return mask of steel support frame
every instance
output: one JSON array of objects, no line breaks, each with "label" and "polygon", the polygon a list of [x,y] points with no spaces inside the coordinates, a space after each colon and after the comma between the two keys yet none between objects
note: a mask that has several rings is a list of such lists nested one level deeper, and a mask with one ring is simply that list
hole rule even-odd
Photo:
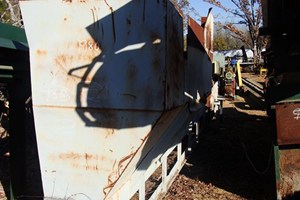
[{"label": "steel support frame", "polygon": [[[187,148],[186,147],[182,153],[182,141],[180,141],[180,142],[171,146],[164,154],[160,155],[154,160],[153,161],[149,168],[145,171],[144,172],[140,178],[140,181],[133,181],[137,187],[138,186],[139,186],[136,191],[132,191],[130,195],[128,195],[132,197],[137,191],[139,194],[139,200],[145,200],[146,192],[145,193],[146,190],[145,183],[149,178],[160,166],[162,167],[161,174],[162,180],[161,182],[153,193],[149,199],[150,200],[155,200],[160,198],[162,194],[166,193],[169,187],[175,179],[184,165],[186,161],[186,157],[188,154],[190,147],[191,149],[192,144],[189,144]],[[168,169],[168,165],[167,161],[168,157],[171,153],[176,147],[177,149],[177,158],[176,162],[168,174],[167,173]],[[137,172],[141,169],[137,168]],[[133,188],[135,188],[134,185]]]},{"label": "steel support frame", "polygon": [[[135,170],[134,174],[131,176],[130,181],[127,182],[118,193],[117,198],[127,200],[132,198],[136,199],[136,195],[138,192],[138,200],[146,200],[144,199],[152,200],[156,200],[161,198],[167,191],[177,176],[184,165],[187,157],[191,154],[192,148],[196,145],[198,137],[198,133],[199,123],[191,121],[189,116],[183,123],[180,128],[170,128],[174,131],[169,131],[161,140],[156,143],[152,150],[143,161]],[[156,187],[151,196],[146,198],[147,194],[146,193],[146,182],[156,171],[161,166],[160,178],[161,176],[161,182]],[[176,152],[176,162],[172,163],[168,163],[168,157],[172,152]],[[189,128],[192,123],[196,128],[195,132]],[[158,153],[165,148],[167,149],[162,153]],[[114,200],[116,196],[107,199]],[[184,120],[183,114],[179,118]],[[149,159],[151,162],[148,167]],[[168,168],[173,167],[170,169]]]}]

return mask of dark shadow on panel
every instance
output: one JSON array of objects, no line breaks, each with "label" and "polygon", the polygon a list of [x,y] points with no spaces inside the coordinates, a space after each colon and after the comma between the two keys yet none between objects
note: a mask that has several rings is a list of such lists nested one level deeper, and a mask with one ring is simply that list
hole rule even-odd
[{"label": "dark shadow on panel", "polygon": [[[147,113],[155,112],[160,113],[164,107],[164,96],[162,71],[165,63],[160,63],[162,57],[159,52],[163,52],[164,40],[160,30],[148,30],[147,23],[150,23],[149,19],[144,19],[145,10],[141,10],[137,11],[135,8],[144,7],[138,4],[146,4],[148,1],[133,1],[116,10],[112,10],[111,14],[99,20],[87,27],[87,30],[101,51],[100,55],[95,57],[91,63],[85,66],[80,66],[70,70],[67,74],[76,77],[76,71],[85,69],[83,76],[78,78],[82,79],[77,86],[76,97],[76,111],[86,126],[91,126],[118,129],[133,127],[139,127],[155,123],[152,118],[147,116]],[[87,90],[87,95],[86,99],[82,99],[82,93]],[[153,76],[155,69],[157,72],[157,77]],[[102,64],[100,68],[96,69],[100,62]],[[148,76],[147,70],[151,74]],[[129,11],[132,14],[128,15]]]},{"label": "dark shadow on panel", "polygon": [[[92,62],[85,66],[79,66],[68,71],[69,75],[80,79],[76,92],[76,111],[78,115],[87,127],[100,127],[110,129],[121,129],[142,127],[150,125],[154,127],[164,114],[167,107],[171,107],[170,110],[181,105],[174,105],[183,98],[183,92],[177,92],[185,89],[181,81],[184,80],[183,49],[179,49],[183,43],[183,38],[178,31],[177,22],[170,18],[171,24],[168,24],[168,16],[171,3],[166,4],[162,1],[132,1],[117,10],[112,10],[111,14],[104,17],[87,27],[87,30],[95,43],[101,50],[100,55],[93,58]],[[141,152],[141,156],[135,164],[139,165],[164,132],[159,130],[156,134],[143,133],[148,140]],[[158,155],[164,152],[165,149],[158,149],[152,157],[154,158]],[[104,190],[105,195],[114,185],[110,183]],[[149,159],[143,165],[146,169],[151,164],[151,160]],[[79,70],[85,70],[81,77],[77,76]],[[169,120],[173,118],[169,115],[164,120]],[[172,94],[171,100],[168,99],[168,95]],[[132,158],[133,154],[131,154],[126,161]],[[157,13],[151,12],[155,9],[157,9]],[[171,17],[177,17],[173,12]],[[82,97],[85,92],[87,94],[85,98]],[[118,165],[123,165],[122,160]],[[168,31],[173,33],[167,35]],[[155,20],[160,18],[162,21]],[[153,18],[149,17],[153,14]]]}]

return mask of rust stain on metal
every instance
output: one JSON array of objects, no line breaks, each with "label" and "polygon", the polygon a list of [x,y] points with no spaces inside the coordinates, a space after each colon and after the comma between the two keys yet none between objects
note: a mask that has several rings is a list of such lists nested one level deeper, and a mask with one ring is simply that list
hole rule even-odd
[{"label": "rust stain on metal", "polygon": [[275,106],[276,110],[276,114],[277,134],[277,141],[279,145],[294,144],[300,144],[300,133],[299,135],[300,127],[300,103],[287,103],[283,104],[278,104]]},{"label": "rust stain on metal", "polygon": [[126,165],[122,171],[121,172],[120,167],[122,167],[124,162],[129,159],[132,159],[136,153],[140,149],[142,145],[150,135],[151,134],[151,130],[145,137],[146,138],[142,139],[141,138],[142,142],[139,148],[134,152],[133,152],[127,156],[126,156],[123,158],[118,162],[115,160],[114,164],[113,165],[112,169],[116,169],[115,168],[117,164],[118,163],[117,171],[115,171],[108,176],[107,180],[107,184],[104,188],[103,186],[103,193],[105,197],[114,186],[120,177],[121,175],[128,165],[128,163],[131,161],[129,160]]},{"label": "rust stain on metal", "polygon": [[[108,177],[107,185],[104,188],[103,186],[103,191],[104,195],[108,194],[109,191],[113,188],[115,184],[118,180],[122,173],[126,168],[126,167],[130,161],[134,156],[136,152],[134,152],[123,158],[118,162],[117,170],[113,171]],[[115,164],[112,166],[115,166],[116,162]]]},{"label": "rust stain on metal", "polygon": [[204,31],[203,27],[199,26],[199,24],[191,18],[187,19],[189,20],[188,23],[189,21],[189,26],[191,29],[191,30],[193,33],[197,38],[201,45],[204,46]]},{"label": "rust stain on metal", "polygon": [[73,56],[70,56],[68,59],[66,55],[61,55],[59,56],[55,59],[55,61],[56,65],[60,67],[60,69],[64,71],[66,75],[67,74],[69,73],[68,67],[69,69],[69,66],[71,63],[73,59]]},{"label": "rust stain on metal", "polygon": [[110,160],[109,157],[101,156],[99,157],[98,155],[94,155],[86,153],[82,154],[71,152],[67,153],[61,153],[61,154],[57,156],[59,157],[53,156],[52,159],[53,160],[55,161],[57,157],[60,160],[98,160],[102,161],[106,160]]},{"label": "rust stain on metal", "polygon": [[71,152],[69,153],[64,153],[59,155],[59,159],[65,160],[69,159],[72,160],[87,159],[95,159],[98,157],[85,153],[87,154],[80,154]]},{"label": "rust stain on metal", "polygon": [[[76,56],[72,55],[58,55],[54,60],[56,65],[60,67],[60,69],[64,71],[67,74],[71,75],[71,77],[76,78],[81,78],[83,77],[79,77],[72,74],[75,70],[71,69],[74,64],[75,63],[79,61],[87,62],[88,63],[92,63],[92,62],[95,57],[95,55],[87,54],[89,55],[80,55]],[[86,81],[90,81],[93,79],[89,76],[87,76],[85,80]]]},{"label": "rust stain on metal", "polygon": [[56,63],[60,66],[64,67],[64,65],[68,64],[68,60],[70,63],[73,59],[73,56],[71,56],[68,58],[66,58],[66,55],[61,55],[56,58],[58,59],[55,59]]},{"label": "rust stain on metal", "polygon": [[97,165],[93,166],[91,166],[87,165],[86,168],[86,170],[96,171],[100,170],[99,169]]},{"label": "rust stain on metal", "polygon": [[110,136],[114,135],[115,130],[113,129],[111,129],[107,128],[106,130],[106,134],[107,133],[105,137],[106,139]]},{"label": "rust stain on metal", "polygon": [[131,155],[126,156],[119,161],[118,166],[118,175],[122,174],[121,173],[124,169],[123,170],[124,165],[123,165],[125,161],[133,157],[134,153],[129,154]]},{"label": "rust stain on metal", "polygon": [[101,170],[101,171],[112,172],[108,169],[107,168],[103,168],[105,165],[102,168],[98,166],[97,162],[114,162],[107,156],[100,156],[87,153],[78,153],[71,152],[67,153],[62,153],[59,155],[55,156],[51,156],[50,159],[51,160],[54,162],[58,162],[62,161],[66,163],[67,163],[74,168],[82,168],[86,170],[96,171]]},{"label": "rust stain on metal", "polygon": [[99,22],[99,17],[97,13],[98,13],[97,10],[97,8],[95,7],[92,9],[91,9],[93,17],[94,24],[93,22],[93,24],[96,29],[99,30],[99,25],[98,20]]},{"label": "rust stain on metal", "polygon": [[[90,1],[88,0],[79,0],[75,1],[76,2],[81,3],[87,3]],[[61,2],[70,3],[74,2],[73,0],[61,0],[63,1]]]},{"label": "rust stain on metal", "polygon": [[43,56],[47,55],[47,51],[45,50],[38,49],[36,52],[37,55]]},{"label": "rust stain on metal", "polygon": [[85,155],[85,159],[88,160],[92,159],[94,157],[91,155],[86,153]]}]

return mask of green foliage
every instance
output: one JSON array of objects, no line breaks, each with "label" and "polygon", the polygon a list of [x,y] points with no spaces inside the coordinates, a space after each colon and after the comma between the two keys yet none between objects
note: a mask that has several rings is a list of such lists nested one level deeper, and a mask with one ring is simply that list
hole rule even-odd
[{"label": "green foliage", "polygon": [[204,0],[202,1],[207,2],[233,15],[239,19],[239,25],[243,24],[247,27],[247,31],[242,30],[233,22],[225,24],[224,27],[226,30],[230,31],[233,37],[237,38],[243,42],[245,46],[249,46],[252,48],[254,55],[254,63],[258,63],[260,57],[260,53],[263,47],[262,44],[261,39],[259,36],[259,27],[261,26],[263,14],[262,13],[262,0],[230,0],[233,6],[234,7],[226,7],[223,5],[224,1],[214,0]]},{"label": "green foliage", "polygon": [[213,46],[214,45],[213,47],[215,51],[227,50],[228,48],[228,44],[225,39],[224,37],[219,36],[215,38],[214,37],[214,42]]},{"label": "green foliage", "polygon": [[240,46],[247,46],[248,49],[248,46],[246,45],[240,40],[232,36],[228,30],[221,28],[224,26],[221,24],[215,24],[215,28],[216,26],[217,28],[214,34],[214,50],[217,51],[227,50],[234,49],[238,49],[242,47]]},{"label": "green foliage", "polygon": [[22,27],[22,21],[20,13],[20,9],[18,0],[0,0],[0,22],[14,25],[15,26]]},{"label": "green foliage", "polygon": [[8,12],[7,11],[7,7],[8,7],[6,2],[4,0],[0,0],[0,10],[1,22],[5,22],[9,21],[10,17]]}]

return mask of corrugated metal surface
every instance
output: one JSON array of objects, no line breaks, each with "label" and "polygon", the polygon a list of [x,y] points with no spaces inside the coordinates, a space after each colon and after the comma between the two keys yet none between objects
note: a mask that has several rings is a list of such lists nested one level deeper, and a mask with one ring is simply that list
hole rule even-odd
[{"label": "corrugated metal surface", "polygon": [[300,144],[300,137],[299,133],[300,127],[300,105],[299,101],[298,103],[293,103],[275,104],[276,114],[277,134],[277,141],[279,145],[296,144]]},{"label": "corrugated metal surface", "polygon": [[33,106],[43,185],[45,197],[58,198],[78,198],[103,199],[107,193],[114,185],[131,160],[130,166],[135,166],[136,162],[143,158],[133,159],[134,155],[145,142],[155,124],[166,108],[171,109],[183,104],[184,79],[183,50],[182,22],[171,4],[164,1],[96,0],[94,1],[20,1],[21,9],[30,50]]}]

